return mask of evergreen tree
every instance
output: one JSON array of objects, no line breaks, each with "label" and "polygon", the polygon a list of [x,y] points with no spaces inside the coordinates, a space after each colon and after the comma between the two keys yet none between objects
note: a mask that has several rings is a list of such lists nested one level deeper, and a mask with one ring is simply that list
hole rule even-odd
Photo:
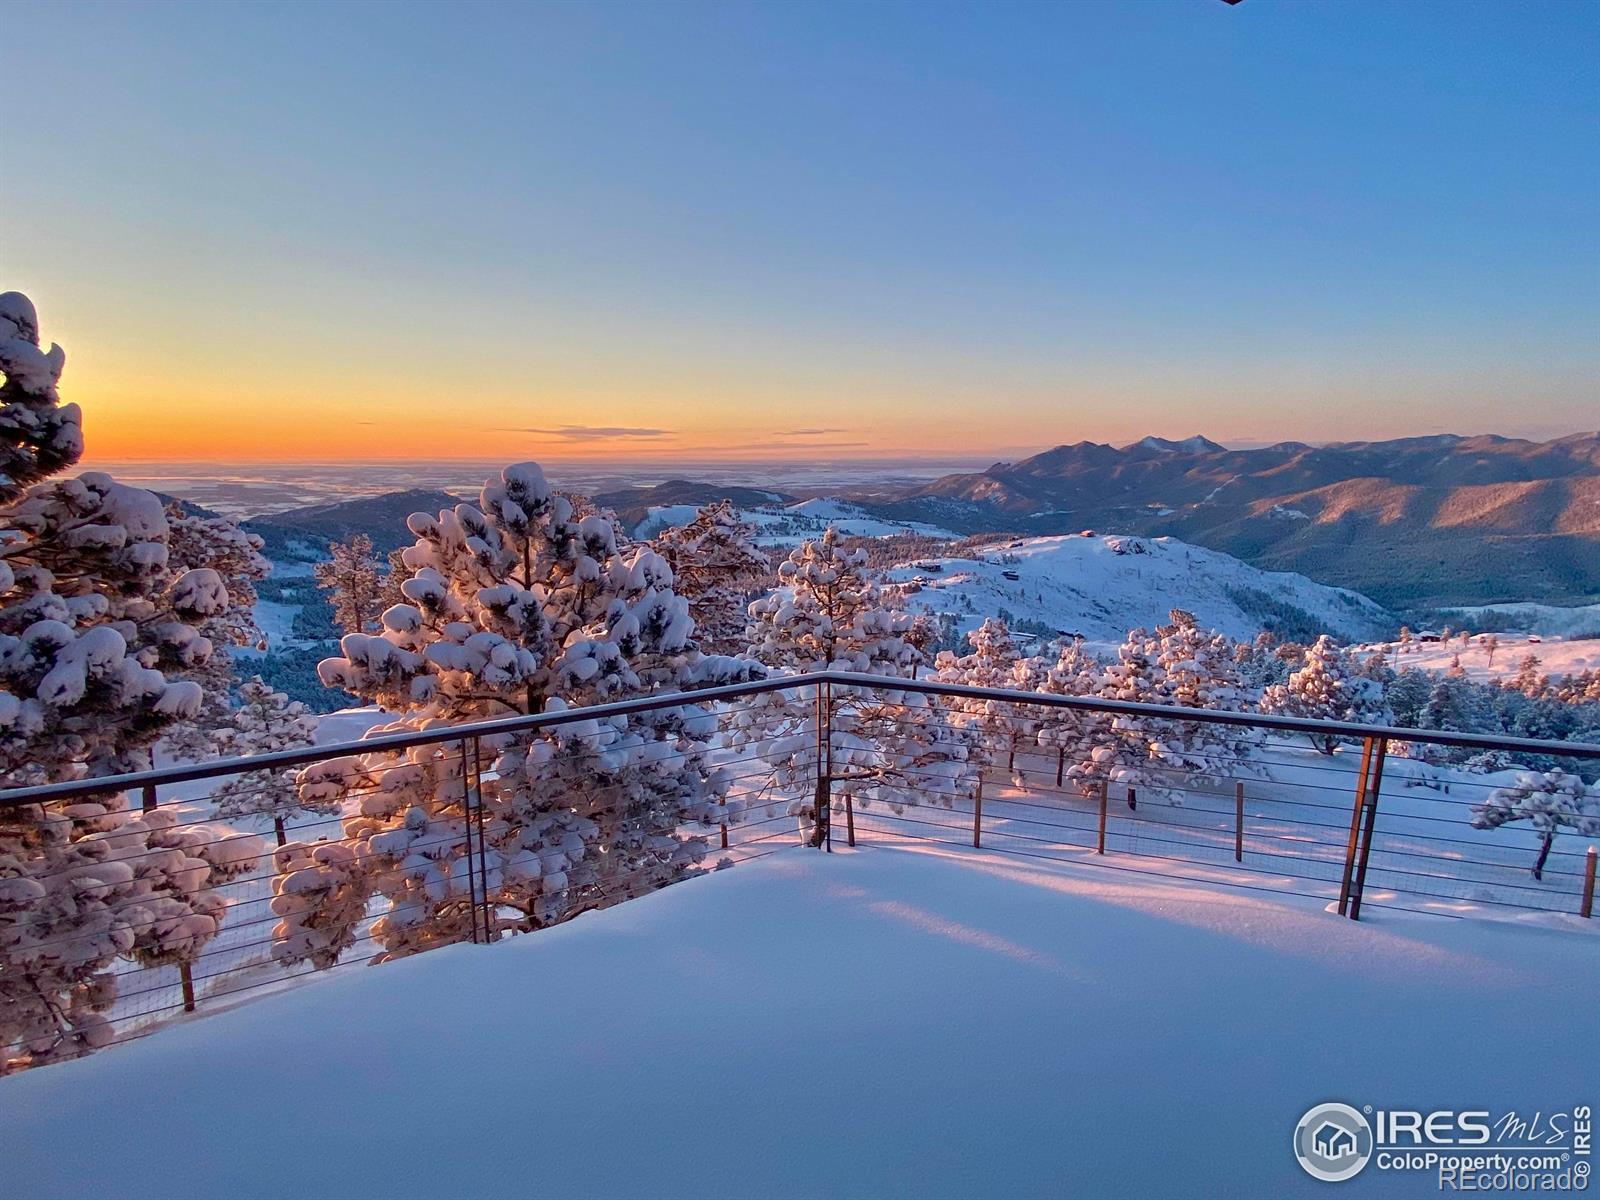
[{"label": "evergreen tree", "polygon": [[[737,819],[736,806],[723,807],[727,780],[707,759],[716,716],[687,697],[682,705],[632,716],[574,722],[549,729],[364,754],[307,767],[298,778],[303,805],[343,807],[345,854],[285,846],[278,861],[293,872],[279,884],[281,955],[319,962],[354,935],[339,922],[365,910],[352,888],[382,895],[389,907],[371,929],[387,958],[470,937],[481,919],[497,931],[540,926],[651,890],[693,872],[705,854],[705,836],[683,828]],[[319,664],[324,682],[403,715],[383,733],[540,712],[747,678],[751,664],[703,655],[693,640],[693,622],[664,559],[645,547],[621,553],[614,523],[596,514],[574,521],[569,501],[553,493],[536,463],[510,466],[483,488],[479,504],[409,518],[416,543],[404,551],[406,602],[385,611],[380,633],[347,633],[340,656]]]},{"label": "evergreen tree", "polygon": [[675,590],[689,601],[695,620],[698,640],[706,652],[733,655],[744,651],[750,597],[772,570],[769,558],[756,544],[754,526],[742,520],[730,500],[702,507],[688,524],[666,528],[655,540],[655,548],[673,570]]},{"label": "evergreen tree", "polygon": [[[1046,670],[1039,660],[1022,656],[1003,619],[989,618],[967,635],[973,652],[960,656],[945,650],[936,658],[937,680],[974,687],[1035,692],[1045,679]],[[957,698],[945,701],[948,708],[966,718],[962,722],[978,734],[977,744],[983,761],[993,761],[997,750],[1005,750],[1008,769],[1014,770],[1017,746],[1036,740],[1041,714],[1035,707],[1006,701]]]},{"label": "evergreen tree", "polygon": [[[1096,746],[1111,739],[1111,717],[1105,713],[1082,709],[1043,708],[1037,738],[1039,745],[1057,750],[1059,782],[1065,782],[1065,765],[1069,760],[1076,764],[1086,760]],[[1070,640],[1060,647],[1057,659],[1047,670],[1038,687],[1041,692],[1054,695],[1088,697],[1101,695],[1105,665],[1084,650],[1078,640]],[[1081,771],[1074,779],[1082,779]]]},{"label": "evergreen tree", "polygon": [[1402,727],[1413,728],[1421,726],[1423,722],[1423,713],[1433,689],[1434,679],[1430,672],[1410,666],[1398,672],[1386,691],[1386,699],[1396,723]]},{"label": "evergreen tree", "polygon": [[[865,571],[865,552],[844,550],[831,527],[822,537],[796,548],[779,567],[780,588],[750,605],[752,652],[763,665],[778,671],[805,672],[832,669],[893,677],[907,677],[921,660],[908,639],[914,619],[891,607]],[[974,796],[979,778],[968,733],[956,727],[947,706],[935,696],[889,688],[862,689],[833,686],[828,723],[835,781],[830,792],[839,807],[847,794],[863,806],[879,799],[897,811],[922,797],[951,807],[958,796]],[[815,704],[797,692],[765,694],[737,707],[732,734],[735,745],[752,745],[775,766],[768,786],[795,797],[788,808],[808,827],[814,819],[814,798],[805,794],[820,772]]]},{"label": "evergreen tree", "polygon": [[[1260,706],[1264,712],[1318,720],[1365,723],[1378,723],[1390,718],[1383,701],[1383,691],[1380,682],[1363,674],[1350,655],[1338,646],[1330,636],[1323,635],[1307,651],[1303,664],[1284,683],[1267,687]],[[1332,734],[1318,733],[1308,735],[1313,745],[1321,754],[1332,755],[1342,739]]]},{"label": "evergreen tree", "polygon": [[1578,776],[1559,771],[1521,773],[1511,786],[1495,789],[1483,803],[1474,806],[1471,824],[1478,829],[1492,829],[1511,822],[1527,821],[1541,837],[1541,848],[1532,869],[1533,878],[1540,881],[1557,832],[1564,827],[1587,837],[1600,836],[1600,793],[1586,786]]},{"label": "evergreen tree", "polygon": [[330,560],[315,565],[314,572],[317,583],[329,593],[336,625],[346,634],[361,634],[371,630],[380,614],[378,604],[383,588],[371,540],[366,534],[356,534],[347,540],[330,544]]},{"label": "evergreen tree", "polygon": [[[256,675],[239,687],[239,705],[231,710],[227,724],[213,732],[216,749],[221,756],[237,757],[296,749],[313,743],[318,723],[302,704],[273,689]],[[298,793],[293,769],[263,769],[230,778],[212,790],[218,817],[230,819],[258,817],[271,818],[279,847],[286,843],[284,820],[303,813],[332,813],[338,809],[326,803],[307,804]]]},{"label": "evergreen tree", "polygon": [[254,620],[254,608],[259,599],[254,584],[270,575],[271,563],[261,555],[262,539],[227,518],[197,516],[175,503],[167,506],[169,566],[175,570],[210,569],[227,582],[227,605],[197,624],[200,631],[211,643],[214,651],[201,662],[170,675],[194,681],[202,687],[202,707],[194,720],[176,724],[162,741],[168,753],[194,762],[213,752],[215,732],[230,720],[229,699],[236,680],[233,661],[227,646],[266,648],[265,638]]},{"label": "evergreen tree", "polygon": [[1516,673],[1511,682],[1511,686],[1524,695],[1531,698],[1541,696],[1549,690],[1549,679],[1540,671],[1541,659],[1535,654],[1530,652],[1520,662]]},{"label": "evergreen tree", "polygon": [[[213,648],[199,626],[227,611],[229,596],[215,569],[179,569],[169,561],[169,529],[159,498],[94,471],[69,480],[50,477],[75,463],[82,450],[77,406],[59,404],[57,385],[64,359],[59,347],[40,350],[36,312],[26,297],[12,291],[0,299],[0,592],[0,776],[8,786],[71,780],[149,767],[152,747],[176,722],[194,719],[204,699],[198,683],[167,677],[202,664]],[[69,804],[31,805],[0,810],[0,1070],[73,1056],[110,1042],[118,957],[146,964],[190,963],[216,931],[227,905],[212,885],[248,866],[256,841],[202,825],[181,825],[168,809],[131,815],[120,792]]]}]

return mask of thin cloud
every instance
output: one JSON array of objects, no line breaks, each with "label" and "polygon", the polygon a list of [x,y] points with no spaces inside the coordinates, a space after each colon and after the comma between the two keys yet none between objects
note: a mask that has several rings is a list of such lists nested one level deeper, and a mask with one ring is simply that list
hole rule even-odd
[{"label": "thin cloud", "polygon": [[655,439],[675,436],[675,430],[635,427],[607,427],[570,425],[552,428],[498,428],[492,431],[530,434],[570,441],[598,440]]},{"label": "thin cloud", "polygon": [[716,447],[718,451],[775,450],[805,450],[859,448],[872,445],[865,441],[847,441],[805,442],[801,443],[777,441],[747,443]]},{"label": "thin cloud", "polygon": [[783,431],[777,431],[774,436],[781,437],[804,437],[846,433],[850,431],[843,428],[821,427],[817,428],[805,428]]}]

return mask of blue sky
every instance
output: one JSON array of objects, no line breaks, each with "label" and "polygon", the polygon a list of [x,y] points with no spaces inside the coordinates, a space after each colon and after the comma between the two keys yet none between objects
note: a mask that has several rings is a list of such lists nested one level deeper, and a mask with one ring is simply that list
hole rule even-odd
[{"label": "blue sky", "polygon": [[1121,4],[1049,4],[8,5],[0,65],[8,80],[0,286],[27,289],[69,356],[68,391],[87,408],[92,449],[131,455],[350,456],[459,452],[512,436],[538,453],[687,453],[766,445],[799,454],[1010,452],[1064,441],[1205,433],[1224,439],[1372,437],[1448,430],[1546,435],[1599,425],[1600,235],[1600,6],[1182,0]]}]

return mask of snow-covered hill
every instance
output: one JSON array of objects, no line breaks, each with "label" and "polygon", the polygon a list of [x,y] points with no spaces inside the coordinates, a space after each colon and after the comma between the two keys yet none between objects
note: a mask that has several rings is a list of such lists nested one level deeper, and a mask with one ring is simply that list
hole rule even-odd
[{"label": "snow-covered hill", "polygon": [[1445,608],[1440,612],[1467,618],[1471,623],[1478,624],[1491,617],[1503,622],[1506,628],[1522,633],[1573,638],[1600,638],[1600,603],[1577,606],[1557,606],[1528,602],[1514,602],[1471,607]]},{"label": "snow-covered hill", "polygon": [[[853,504],[834,497],[818,497],[785,505],[757,506],[739,509],[742,519],[757,527],[757,541],[766,545],[791,545],[820,536],[832,525],[843,535],[873,537],[910,533],[933,537],[955,539],[958,535],[946,529],[918,522],[895,522],[878,517]],[[686,524],[694,518],[698,509],[693,504],[654,506],[633,531],[635,538],[648,538],[668,527]]]},{"label": "snow-covered hill", "polygon": [[910,609],[955,613],[965,629],[999,610],[1067,632],[1080,632],[1091,641],[1119,642],[1130,627],[1163,623],[1172,608],[1187,608],[1204,624],[1239,639],[1270,627],[1290,636],[1305,636],[1308,625],[1352,640],[1394,630],[1394,618],[1379,605],[1355,592],[1321,585],[1299,574],[1264,572],[1230,556],[1167,538],[1068,535],[1000,541],[978,549],[979,558],[946,558],[903,564],[887,573],[890,580],[908,585]]},{"label": "snow-covered hill", "polygon": [[1463,644],[1459,637],[1439,642],[1412,642],[1404,646],[1397,642],[1376,643],[1370,648],[1383,650],[1392,666],[1397,669],[1414,668],[1445,673],[1458,661],[1468,678],[1480,682],[1515,676],[1525,658],[1531,654],[1538,658],[1538,672],[1554,679],[1600,670],[1600,639],[1565,640],[1561,638],[1499,633],[1497,644],[1491,644],[1487,635],[1474,635],[1469,643]]}]

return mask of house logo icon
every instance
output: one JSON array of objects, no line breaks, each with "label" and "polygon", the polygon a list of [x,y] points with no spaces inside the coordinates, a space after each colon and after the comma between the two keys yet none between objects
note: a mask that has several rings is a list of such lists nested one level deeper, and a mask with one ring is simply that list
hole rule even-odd
[{"label": "house logo icon", "polygon": [[1365,1116],[1355,1108],[1342,1103],[1331,1102],[1314,1106],[1302,1116],[1295,1129],[1293,1144],[1296,1157],[1303,1169],[1313,1177],[1323,1181],[1336,1182],[1352,1178],[1365,1167],[1373,1152],[1374,1140],[1371,1128]]}]

